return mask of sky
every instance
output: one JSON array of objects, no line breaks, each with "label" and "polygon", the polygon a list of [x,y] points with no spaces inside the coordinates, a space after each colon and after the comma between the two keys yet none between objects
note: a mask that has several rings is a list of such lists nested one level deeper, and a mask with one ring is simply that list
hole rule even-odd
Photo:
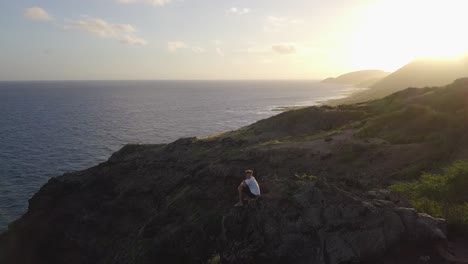
[{"label": "sky", "polygon": [[361,69],[378,69],[393,71],[418,57],[447,57],[459,55],[468,50],[468,35],[465,30],[468,1],[464,0],[270,0],[21,0],[9,1],[0,1],[0,80],[144,80],[167,79],[202,80],[263,79],[319,79]]}]

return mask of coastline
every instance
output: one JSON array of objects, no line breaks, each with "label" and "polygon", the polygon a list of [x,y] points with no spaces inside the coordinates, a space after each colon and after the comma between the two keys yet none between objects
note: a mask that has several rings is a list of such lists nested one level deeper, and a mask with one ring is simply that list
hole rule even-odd
[{"label": "coastline", "polygon": [[276,107],[272,109],[272,111],[283,112],[293,110],[297,110],[312,106],[336,105],[333,103],[341,100],[345,100],[354,96],[355,95],[370,89],[368,88],[363,88],[352,85],[346,84],[323,83],[326,85],[341,86],[346,87],[340,91],[337,95],[321,98],[319,98],[310,103],[293,105],[291,106],[286,106]]},{"label": "coastline", "polygon": [[[292,109],[298,109],[319,104],[329,98],[342,97],[348,93],[350,88],[342,85],[326,86],[315,80],[305,81],[238,81],[226,83],[234,88],[241,85],[241,98],[225,102],[225,95],[220,93],[219,97],[224,103],[204,111],[220,114],[208,116],[211,121],[204,120],[202,112],[204,105],[191,102],[187,113],[195,112],[184,116],[177,115],[180,103],[166,104],[175,115],[164,117],[166,113],[160,113],[158,108],[151,109],[152,105],[165,103],[156,96],[152,97],[151,89],[144,86],[150,84],[189,84],[189,82],[155,81],[129,82],[105,81],[95,82],[81,81],[65,82],[14,82],[13,90],[9,88],[12,83],[0,83],[0,90],[10,99],[4,104],[22,104],[26,101],[30,102],[20,116],[6,112],[12,121],[10,127],[13,132],[5,136],[5,151],[0,153],[0,164],[6,172],[1,180],[0,208],[3,218],[0,218],[0,229],[4,230],[10,222],[21,216],[27,210],[27,201],[51,178],[67,172],[81,170],[107,160],[110,155],[128,143],[168,143],[183,137],[194,136],[205,137],[234,130]],[[205,101],[209,95],[194,96],[193,94],[199,86],[174,93],[169,93],[169,98],[175,98],[181,94],[191,94],[193,100]],[[210,81],[206,90],[211,93],[221,91],[215,87],[227,82]],[[65,103],[60,98],[69,94],[77,100],[67,103],[72,107],[60,108]],[[127,94],[125,88],[129,83],[136,87],[135,94]],[[76,112],[84,104],[88,110],[82,115]],[[138,105],[144,103],[149,109],[133,108],[132,104]],[[140,89],[151,96],[137,96]],[[26,128],[16,132],[17,124],[21,124]],[[94,89],[105,96],[94,97]],[[100,132],[94,127],[85,124],[99,124]],[[74,117],[74,122],[70,123],[69,113]],[[311,100],[307,99],[315,94],[317,88],[317,96]],[[42,120],[47,116],[53,116],[54,119]],[[48,90],[54,95],[48,99]],[[33,140],[34,136],[38,136],[40,140]],[[197,80],[196,85],[205,83]],[[56,111],[51,105],[59,106]],[[88,118],[96,115],[100,118]],[[134,133],[141,128],[142,132]],[[28,131],[27,127],[35,127]],[[27,133],[34,130],[35,134]],[[261,85],[257,90],[255,85]],[[182,117],[182,122],[176,121]],[[30,106],[35,110],[29,111]],[[186,116],[193,116],[189,120]],[[39,86],[30,88],[35,84]]]}]

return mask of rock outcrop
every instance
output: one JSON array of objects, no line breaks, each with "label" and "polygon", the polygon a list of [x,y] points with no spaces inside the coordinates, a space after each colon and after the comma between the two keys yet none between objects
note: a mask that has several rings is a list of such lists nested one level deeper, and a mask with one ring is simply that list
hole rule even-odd
[{"label": "rock outcrop", "polygon": [[[223,235],[224,243],[220,250],[221,258],[225,263],[326,263],[330,264],[349,263],[384,263],[401,263],[408,260],[408,255],[401,255],[399,251],[411,249],[415,257],[419,255],[423,256],[435,246],[446,243],[445,228],[445,221],[422,214],[418,214],[414,209],[397,207],[391,201],[377,200],[363,200],[335,187],[317,183],[296,182],[294,187],[295,193],[286,199],[274,200],[267,198],[246,209],[241,210],[235,209],[223,217]],[[438,257],[435,250],[431,254],[432,259]],[[414,263],[419,259],[413,258]]]},{"label": "rock outcrop", "polygon": [[[113,155],[108,161],[90,169],[51,179],[30,201],[29,210],[24,216],[9,226],[9,231],[0,238],[2,263],[48,263],[204,263],[216,255],[224,263],[335,263],[374,262],[386,259],[395,263],[411,262],[423,255],[434,254],[433,247],[446,240],[443,220],[416,213],[413,209],[399,208],[391,201],[370,198],[360,190],[360,184],[341,184],[342,179],[307,176],[296,172],[313,170],[301,164],[320,162],[326,164],[319,155],[313,155],[314,149],[269,149],[253,148],[241,140],[232,139],[206,140],[186,138],[167,145],[129,145]],[[232,207],[236,199],[236,186],[240,180],[237,176],[246,166],[259,169],[258,177],[264,194],[262,199],[246,208],[236,209]],[[401,248],[411,251],[412,256],[397,254]],[[322,144],[342,144],[337,141]],[[349,187],[349,192],[339,187]]]}]

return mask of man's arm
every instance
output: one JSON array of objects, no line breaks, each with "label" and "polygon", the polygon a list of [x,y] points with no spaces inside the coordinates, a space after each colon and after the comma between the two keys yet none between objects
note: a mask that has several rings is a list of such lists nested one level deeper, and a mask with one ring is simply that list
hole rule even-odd
[{"label": "man's arm", "polygon": [[247,186],[245,182],[246,181],[242,181],[238,187],[238,190],[242,190],[243,188]]}]

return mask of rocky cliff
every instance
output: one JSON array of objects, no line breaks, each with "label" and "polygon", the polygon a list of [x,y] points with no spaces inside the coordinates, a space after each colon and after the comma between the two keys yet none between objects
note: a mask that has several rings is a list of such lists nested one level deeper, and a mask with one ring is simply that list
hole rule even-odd
[{"label": "rocky cliff", "polygon": [[[446,113],[458,113],[467,107],[468,80],[461,80],[448,87],[405,91],[371,103],[337,107],[313,107],[287,112],[236,131],[204,139],[187,138],[163,145],[128,145],[110,157],[108,161],[89,169],[53,178],[30,200],[28,212],[9,226],[9,230],[0,236],[0,263],[72,263],[337,263],[447,263],[445,259],[456,258],[449,251],[445,221],[417,212],[398,196],[383,190],[389,183],[420,171],[433,169],[438,165],[465,156],[468,147],[464,124],[458,125],[467,115],[460,115],[458,122],[446,122],[440,114],[432,118],[427,111],[413,110],[415,106],[429,108]],[[234,208],[240,176],[245,168],[254,168],[263,193],[262,198],[242,208]],[[455,141],[447,143],[446,138],[434,139],[433,134],[445,135]],[[450,101],[450,107],[442,107],[441,100]],[[408,123],[416,121],[420,131]],[[400,120],[402,110],[408,122]],[[429,133],[426,126],[433,126]]]}]

